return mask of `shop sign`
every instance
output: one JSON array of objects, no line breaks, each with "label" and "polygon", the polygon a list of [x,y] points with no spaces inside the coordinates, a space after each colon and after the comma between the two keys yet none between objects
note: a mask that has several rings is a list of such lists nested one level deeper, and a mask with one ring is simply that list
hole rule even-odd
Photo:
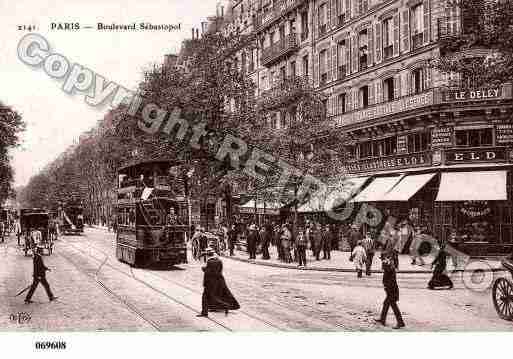
[{"label": "shop sign", "polygon": [[460,209],[461,213],[462,213],[468,217],[473,218],[483,217],[491,213],[491,209],[487,201],[465,201]]},{"label": "shop sign", "polygon": [[513,143],[513,124],[500,124],[496,126],[496,142],[499,144],[508,144]]},{"label": "shop sign", "polygon": [[469,163],[490,162],[505,161],[507,160],[507,156],[505,148],[489,148],[485,149],[451,149],[446,151],[446,164]]},{"label": "shop sign", "polygon": [[366,121],[376,118],[419,108],[433,104],[433,92],[429,91],[421,94],[406,97],[393,101],[375,105],[365,109],[344,114],[336,117],[334,125],[337,126],[343,126]]},{"label": "shop sign", "polygon": [[400,136],[397,136],[397,153],[407,153],[408,151],[408,147],[407,149],[408,143],[408,136],[404,135]]},{"label": "shop sign", "polygon": [[442,102],[467,101],[486,100],[497,99],[501,98],[502,94],[501,88],[497,87],[498,88],[487,88],[471,90],[461,91],[463,90],[451,91],[446,91],[442,92]]},{"label": "shop sign", "polygon": [[453,146],[453,127],[447,126],[446,127],[442,127],[434,128],[432,131],[432,148],[436,148],[443,147]]},{"label": "shop sign", "polygon": [[424,153],[400,155],[380,159],[362,160],[345,166],[348,173],[352,173],[372,171],[392,169],[397,169],[414,167],[427,166],[431,165],[431,158],[430,153],[426,152]]}]

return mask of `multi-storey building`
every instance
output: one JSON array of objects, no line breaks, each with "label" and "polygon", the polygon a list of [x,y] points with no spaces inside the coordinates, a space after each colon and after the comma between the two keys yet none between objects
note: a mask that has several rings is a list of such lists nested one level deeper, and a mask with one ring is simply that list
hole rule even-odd
[{"label": "multi-storey building", "polygon": [[[512,85],[508,83],[488,88],[473,88],[470,80],[455,74],[443,74],[431,66],[431,60],[440,56],[440,38],[465,30],[465,18],[446,0],[248,0],[232,2],[236,29],[256,32],[259,48],[242,55],[241,62],[253,76],[259,96],[273,90],[278,98],[281,86],[295,76],[305,76],[327,99],[327,120],[332,130],[346,134],[351,140],[340,144],[340,148],[350,154],[351,159],[339,172],[361,186],[353,201],[357,203],[372,203],[384,212],[402,218],[408,217],[417,224],[427,226],[438,239],[451,241],[470,254],[510,253],[513,249],[513,177],[512,173],[513,149],[513,126],[510,116],[513,106]],[[473,49],[459,55],[464,62],[466,57],[485,57],[491,54],[486,49]],[[278,111],[271,125],[280,126],[289,114]]]}]

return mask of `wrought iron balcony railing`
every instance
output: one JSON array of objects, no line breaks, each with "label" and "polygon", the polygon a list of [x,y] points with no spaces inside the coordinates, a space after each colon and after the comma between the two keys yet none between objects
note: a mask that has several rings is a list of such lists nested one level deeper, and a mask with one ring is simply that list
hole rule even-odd
[{"label": "wrought iron balcony railing", "polygon": [[261,61],[264,66],[268,66],[280,59],[283,56],[285,56],[297,50],[298,46],[297,36],[295,33],[291,33],[279,41],[273,44],[269,47],[263,50],[262,53]]},{"label": "wrought iron balcony railing", "polygon": [[267,26],[271,24],[285,14],[290,11],[294,9],[305,2],[307,0],[282,0],[276,2],[272,8],[266,13],[257,15],[255,18],[254,24],[257,31],[262,29]]}]

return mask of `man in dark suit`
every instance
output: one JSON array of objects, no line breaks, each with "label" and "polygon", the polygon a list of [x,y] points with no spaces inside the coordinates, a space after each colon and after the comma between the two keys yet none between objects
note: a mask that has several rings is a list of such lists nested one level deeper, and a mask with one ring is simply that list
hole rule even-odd
[{"label": "man in dark suit", "polygon": [[46,271],[50,271],[50,269],[44,265],[43,259],[41,255],[42,248],[37,246],[33,256],[33,282],[27,295],[25,299],[26,304],[32,303],[31,299],[39,283],[41,283],[45,289],[47,294],[50,301],[54,301],[58,297],[55,297],[51,291],[49,284],[46,279]]},{"label": "man in dark suit", "polygon": [[259,239],[259,235],[255,224],[252,224],[249,228],[249,233],[247,239],[247,248],[249,255],[249,259],[256,259],[256,254],[257,246]]},{"label": "man in dark suit", "polygon": [[389,308],[391,307],[393,311],[396,318],[397,323],[394,329],[399,329],[405,327],[405,323],[404,322],[399,308],[397,304],[399,300],[399,290],[396,278],[396,269],[394,263],[393,258],[385,258],[383,261],[383,283],[386,295],[383,305],[383,307],[380,318],[375,320],[383,325],[386,325],[386,320]]}]

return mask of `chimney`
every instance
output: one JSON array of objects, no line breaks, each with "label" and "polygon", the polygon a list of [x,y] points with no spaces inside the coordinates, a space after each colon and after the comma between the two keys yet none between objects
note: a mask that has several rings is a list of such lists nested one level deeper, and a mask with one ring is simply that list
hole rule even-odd
[{"label": "chimney", "polygon": [[196,29],[196,39],[199,39],[199,29]]}]

